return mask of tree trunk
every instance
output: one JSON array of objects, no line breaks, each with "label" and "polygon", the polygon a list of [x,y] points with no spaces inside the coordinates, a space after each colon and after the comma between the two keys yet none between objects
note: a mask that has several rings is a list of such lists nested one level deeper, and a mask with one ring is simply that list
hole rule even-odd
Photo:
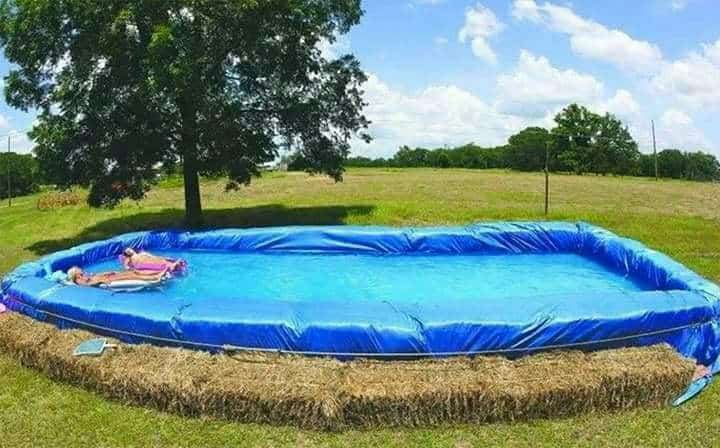
[{"label": "tree trunk", "polygon": [[185,226],[195,228],[202,226],[203,220],[201,204],[199,180],[196,155],[193,151],[192,155],[184,152],[183,165],[185,204]]},{"label": "tree trunk", "polygon": [[182,150],[183,162],[184,187],[185,201],[185,225],[192,228],[196,228],[202,226],[203,222],[198,171],[197,148],[196,112],[191,106],[182,110],[183,120],[183,126],[180,145]]}]

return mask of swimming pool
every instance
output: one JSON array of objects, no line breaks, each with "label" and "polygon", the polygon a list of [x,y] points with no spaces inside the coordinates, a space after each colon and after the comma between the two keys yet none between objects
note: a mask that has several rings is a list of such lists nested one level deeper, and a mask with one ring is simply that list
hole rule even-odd
[{"label": "swimming pool", "polygon": [[[596,261],[576,254],[464,255],[406,255],[251,253],[197,250],[193,251],[159,250],[155,254],[187,261],[192,268],[188,275],[179,277],[155,292],[154,300],[192,301],[194,305],[209,306],[231,294],[242,305],[242,300],[302,302],[316,306],[335,301],[358,303],[392,301],[409,304],[440,299],[458,301],[531,299],[539,295],[570,294],[578,290],[626,293],[652,288],[628,277],[617,275]],[[94,273],[118,270],[118,263],[115,258],[87,265],[84,270]]]},{"label": "swimming pool", "polygon": [[[392,358],[496,353],[514,357],[554,348],[596,349],[664,342],[708,365],[717,361],[720,288],[672,260],[633,241],[584,223],[528,222],[483,224],[451,228],[301,227],[220,230],[201,232],[158,231],[129,234],[59,252],[19,267],[2,281],[2,300],[9,308],[63,327],[81,327],[129,341],[182,346],[216,351],[230,348],[327,355],[339,357],[375,356]],[[49,273],[78,265],[91,272],[118,269],[117,255],[127,246],[188,260],[189,273],[159,288],[138,293],[114,293],[104,290],[61,285],[46,279]]]}]

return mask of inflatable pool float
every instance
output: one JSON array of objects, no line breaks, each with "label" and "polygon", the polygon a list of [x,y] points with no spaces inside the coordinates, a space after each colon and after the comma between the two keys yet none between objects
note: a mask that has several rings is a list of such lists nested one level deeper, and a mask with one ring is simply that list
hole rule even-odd
[{"label": "inflatable pool float", "polygon": [[120,280],[107,282],[92,286],[79,285],[69,280],[68,279],[68,274],[62,271],[56,271],[46,277],[49,281],[53,281],[66,286],[73,286],[83,288],[95,287],[115,292],[136,292],[151,288],[159,287],[173,277],[169,273],[161,279],[155,281],[141,280]]},{"label": "inflatable pool float", "polygon": [[127,260],[127,257],[122,253],[118,258],[121,265],[126,266],[130,269],[140,270],[140,271],[163,272],[167,270],[173,274],[184,275],[187,271],[187,262],[182,259],[174,259],[168,258],[164,259],[164,262],[142,262],[136,263]]}]

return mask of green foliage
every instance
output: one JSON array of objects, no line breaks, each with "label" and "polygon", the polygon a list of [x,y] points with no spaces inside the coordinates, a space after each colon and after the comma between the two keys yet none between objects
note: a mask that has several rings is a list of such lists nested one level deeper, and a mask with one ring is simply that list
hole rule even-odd
[{"label": "green foliage", "polygon": [[302,153],[297,152],[290,155],[290,156],[285,159],[287,166],[288,171],[304,171],[308,170],[309,165],[309,161],[306,159]]},{"label": "green foliage", "polygon": [[592,163],[591,155],[592,139],[597,122],[597,116],[584,107],[572,103],[555,117],[556,127],[552,130],[554,145],[551,152],[555,161],[553,165],[557,170],[582,174],[589,171]]},{"label": "green foliage", "polygon": [[685,167],[684,178],[689,180],[704,181],[720,180],[720,162],[713,155],[700,152],[692,152],[690,153],[685,153],[686,162]]},{"label": "green foliage", "polygon": [[449,156],[447,151],[440,150],[438,151],[434,151],[430,153],[428,159],[431,166],[438,168],[450,168],[451,164],[450,156]]},{"label": "green foliage", "polygon": [[557,126],[552,130],[554,146],[552,151],[556,169],[581,174],[585,173],[629,175],[637,173],[640,154],[637,145],[626,127],[617,118],[610,114],[600,115],[594,113],[582,106],[571,104],[560,112],[555,118]]},{"label": "green foliage", "polygon": [[685,170],[685,158],[683,152],[677,149],[666,149],[658,153],[658,172],[661,177],[673,178],[678,179],[683,178]]},{"label": "green foliage", "polygon": [[393,165],[399,167],[421,167],[434,166],[429,157],[431,151],[423,148],[418,148],[412,149],[407,146],[402,146],[394,156],[393,159]]},{"label": "green foliage", "polygon": [[30,154],[0,153],[0,199],[8,198],[8,175],[10,182],[10,193],[13,197],[30,194],[39,191],[38,178],[39,178],[36,160]]},{"label": "green foliage", "polygon": [[372,158],[360,156],[356,157],[351,157],[346,160],[345,165],[347,167],[357,167],[361,168],[363,167],[367,168],[376,167],[390,167],[390,161],[383,158],[372,159]]},{"label": "green foliage", "polygon": [[638,166],[636,174],[640,176],[653,177],[655,176],[655,159],[653,155],[649,154],[641,154],[638,160]]},{"label": "green foliage", "polygon": [[[371,159],[366,157],[355,157],[348,160],[347,166],[364,167],[401,167],[470,168],[474,169],[505,168],[521,171],[542,171],[545,166],[546,152],[549,148],[549,167],[551,171],[582,173],[651,176],[655,176],[655,161],[653,156],[640,153],[637,145],[625,125],[612,114],[598,115],[582,106],[571,104],[555,117],[556,127],[550,131],[539,127],[529,127],[511,136],[506,146],[484,148],[471,144],[453,148],[424,149],[402,146],[392,158]],[[713,155],[700,152],[684,153],[678,150],[666,150],[659,153],[658,160],[660,176],[673,178],[702,181],[720,180],[720,163]]]},{"label": "green foliage", "polygon": [[340,181],[352,136],[367,140],[361,85],[367,80],[356,58],[348,54],[328,61],[317,47],[321,39],[332,41],[358,23],[362,14],[360,0],[296,1],[131,0],[113,3],[103,0],[0,0],[0,41],[8,60],[17,65],[6,78],[6,101],[22,110],[37,109],[41,112],[33,132],[38,159],[49,179],[62,187],[77,184],[90,187],[88,202],[94,206],[118,204],[124,198],[141,199],[156,180],[162,166],[183,163],[187,220],[196,225],[200,220],[199,174],[228,176],[228,189],[247,183],[259,173],[259,166],[277,157],[280,136],[288,137],[307,162],[307,171],[326,173]]},{"label": "green foliage", "polygon": [[699,181],[707,181],[720,180],[720,164],[716,158],[712,155],[701,152],[683,152],[677,149],[667,149],[658,153],[658,163],[660,176],[678,179],[683,179]]},{"label": "green foliage", "polygon": [[504,148],[483,148],[470,143],[456,148],[440,148],[434,149],[401,147],[399,151],[390,159],[360,160],[353,163],[361,163],[365,166],[380,166],[406,168],[411,167],[456,168],[473,168],[480,169],[504,167]]},{"label": "green foliage", "polygon": [[550,134],[546,129],[537,127],[528,127],[509,138],[506,154],[506,159],[508,167],[521,171],[538,171],[543,170],[545,166],[546,152],[551,141]]}]

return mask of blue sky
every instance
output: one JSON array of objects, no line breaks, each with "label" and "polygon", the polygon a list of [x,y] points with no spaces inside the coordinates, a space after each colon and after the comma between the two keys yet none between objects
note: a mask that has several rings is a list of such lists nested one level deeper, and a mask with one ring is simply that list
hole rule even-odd
[{"label": "blue sky", "polygon": [[[611,111],[626,122],[643,151],[651,151],[650,120],[656,121],[659,148],[678,147],[688,150],[703,150],[720,155],[720,129],[714,122],[720,107],[720,8],[716,0],[585,0],[548,2],[532,0],[364,0],[365,15],[360,25],[331,45],[322,45],[329,58],[348,51],[357,55],[370,78],[365,87],[374,140],[370,145],[354,141],[352,153],[388,157],[402,144],[433,147],[471,142],[486,145],[504,144],[508,136],[528,125],[552,126],[552,116],[570,102],[582,103],[599,112]],[[0,135],[31,128],[34,114],[16,111],[0,100]],[[25,138],[15,136],[12,149],[27,151],[31,145]],[[0,58],[0,74],[9,72],[9,64]]]},{"label": "blue sky", "polygon": [[643,151],[651,150],[650,120],[656,121],[659,146],[708,151],[720,155],[720,131],[714,123],[720,104],[720,8],[716,0],[650,0],[629,2],[618,0],[559,2],[530,1],[403,0],[399,1],[368,0],[363,3],[366,13],[360,25],[329,50],[336,53],[351,51],[357,55],[371,78],[366,88],[375,141],[369,145],[354,144],[353,153],[385,156],[393,153],[399,144],[438,146],[473,142],[490,145],[503,143],[509,135],[527,125],[551,126],[553,115],[568,102],[580,102],[600,112],[610,111],[626,121]]}]

